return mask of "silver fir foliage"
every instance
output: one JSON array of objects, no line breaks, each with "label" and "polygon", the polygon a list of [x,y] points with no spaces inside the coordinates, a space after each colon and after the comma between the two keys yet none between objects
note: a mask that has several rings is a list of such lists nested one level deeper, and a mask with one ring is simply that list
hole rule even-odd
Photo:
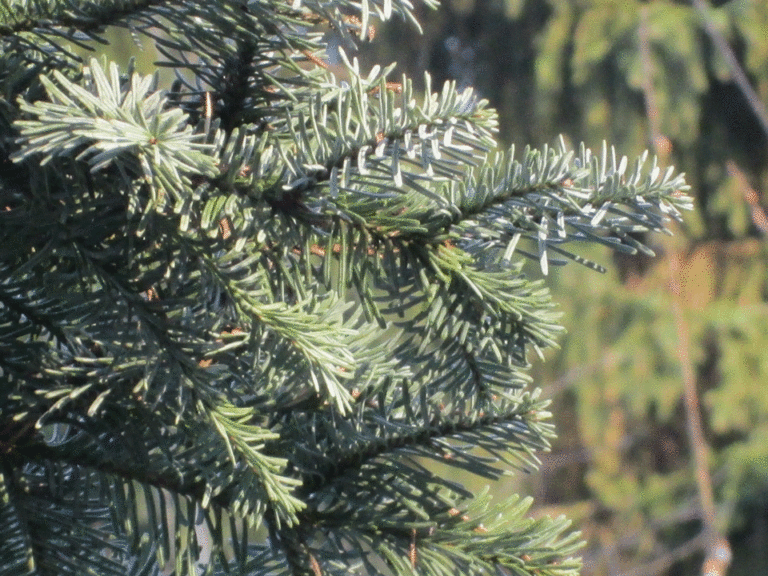
[{"label": "silver fir foliage", "polygon": [[[572,248],[574,241],[604,244],[615,250],[648,252],[637,233],[660,232],[690,206],[683,177],[644,156],[631,163],[610,149],[569,151],[563,141],[540,150],[498,150],[495,113],[474,92],[449,84],[419,93],[407,77],[392,81],[392,66],[365,71],[342,52],[343,74],[328,69],[324,49],[327,29],[351,43],[368,38],[371,24],[395,16],[416,22],[410,1],[127,1],[0,0],[0,574],[350,574],[458,574],[573,575],[579,571],[579,537],[565,518],[530,518],[531,499],[514,497],[496,505],[426,464],[433,461],[492,480],[534,468],[553,435],[546,404],[526,373],[530,354],[555,345],[561,326],[544,281],[528,278],[525,267],[538,266],[543,274],[570,260],[601,269]],[[100,59],[81,60],[71,46],[94,47],[111,25],[152,41],[179,79],[171,86]]]}]

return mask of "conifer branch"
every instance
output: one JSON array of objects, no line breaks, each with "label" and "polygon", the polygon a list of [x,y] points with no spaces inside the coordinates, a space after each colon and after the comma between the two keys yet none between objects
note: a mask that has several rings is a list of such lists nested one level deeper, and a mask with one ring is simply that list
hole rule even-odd
[{"label": "conifer branch", "polygon": [[[496,114],[471,92],[449,84],[418,97],[408,77],[394,83],[389,66],[366,71],[343,54],[344,80],[327,63],[323,25],[348,42],[370,38],[374,19],[414,18],[409,0],[233,1],[161,3],[110,1],[68,4],[35,2],[14,15],[0,14],[0,84],[13,99],[0,112],[0,371],[0,450],[0,542],[10,541],[13,566],[34,562],[45,569],[66,556],[69,573],[193,573],[202,557],[198,532],[209,534],[210,572],[260,574],[375,572],[385,566],[398,576],[420,571],[575,575],[578,537],[563,519],[528,519],[529,500],[513,498],[496,509],[456,481],[425,466],[431,460],[490,479],[535,468],[553,433],[545,400],[529,389],[528,354],[554,345],[561,329],[544,281],[527,278],[521,256],[536,258],[543,272],[567,259],[592,264],[563,246],[573,240],[601,243],[622,251],[647,250],[631,233],[662,230],[689,205],[682,176],[618,159],[606,146],[600,155],[565,148],[496,152]],[[85,65],[58,44],[98,42],[106,25],[124,26],[150,38],[179,79],[166,91],[157,79],[94,58]],[[260,540],[250,528],[263,523],[270,536]],[[5,74],[18,61],[21,72]]]}]

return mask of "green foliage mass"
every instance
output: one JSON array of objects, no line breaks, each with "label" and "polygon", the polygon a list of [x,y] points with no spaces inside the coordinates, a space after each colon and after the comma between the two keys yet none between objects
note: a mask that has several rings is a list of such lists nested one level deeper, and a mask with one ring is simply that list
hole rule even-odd
[{"label": "green foliage mass", "polygon": [[[546,400],[530,387],[529,354],[553,346],[562,329],[545,283],[525,276],[523,261],[533,259],[546,277],[549,267],[571,260],[598,267],[566,246],[573,241],[602,244],[624,253],[649,252],[636,234],[660,230],[690,204],[683,178],[643,155],[631,163],[605,146],[596,155],[584,146],[500,151],[495,140],[497,116],[472,90],[451,84],[417,95],[408,77],[393,83],[390,67],[365,71],[341,52],[338,75],[327,67],[328,33],[346,43],[366,38],[373,19],[415,18],[410,2],[229,0],[167,4],[149,1],[18,2],[0,5],[0,574],[156,574],[160,573],[319,574],[378,573],[562,575],[577,574],[579,538],[564,517],[530,517],[531,498],[513,497],[498,504],[424,465],[430,459],[493,481],[515,470],[532,470],[553,437]],[[172,87],[161,89],[157,74],[144,75],[98,58],[83,62],[71,48],[96,44],[112,26],[152,39],[164,66],[179,73]]]}]

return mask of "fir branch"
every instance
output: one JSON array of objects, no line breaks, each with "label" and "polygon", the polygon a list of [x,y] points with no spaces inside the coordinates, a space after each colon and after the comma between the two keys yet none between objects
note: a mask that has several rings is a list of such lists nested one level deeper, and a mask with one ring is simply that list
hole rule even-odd
[{"label": "fir branch", "polygon": [[81,33],[96,32],[103,30],[106,26],[113,25],[142,10],[163,5],[160,0],[111,0],[107,2],[92,2],[82,1],[78,4],[71,2],[63,2],[56,0],[29,2],[18,0],[11,0],[8,11],[2,10],[3,20],[0,24],[0,37],[29,32],[39,33],[45,30],[65,29],[76,30]]},{"label": "fir branch", "polygon": [[[450,463],[490,478],[498,478],[503,472],[476,455],[465,451],[458,442],[466,441],[472,446],[482,443],[485,449],[496,453],[501,462],[508,465],[517,460],[524,469],[527,465],[536,466],[529,447],[546,448],[553,431],[539,420],[546,417],[545,403],[528,394],[520,394],[514,402],[489,407],[486,412],[443,413],[436,407],[408,403],[409,396],[403,396],[402,403],[386,404],[400,407],[391,409],[378,402],[362,413],[362,419],[329,427],[318,427],[317,423],[304,422],[297,414],[282,425],[303,431],[299,435],[306,438],[306,443],[292,461],[304,477],[301,493],[311,494],[353,486],[359,474],[374,478],[381,476],[371,470],[380,466],[421,469],[411,457],[426,457]],[[429,481],[444,486],[443,479],[432,477]],[[383,486],[372,491],[384,490]]]},{"label": "fir branch", "polygon": [[632,253],[647,249],[628,234],[643,231],[664,231],[667,218],[680,219],[680,210],[689,209],[692,203],[683,192],[687,189],[682,174],[673,178],[671,168],[662,174],[654,159],[650,170],[643,169],[647,154],[637,160],[633,171],[627,172],[627,158],[617,160],[615,150],[609,155],[605,145],[599,159],[582,145],[578,159],[574,158],[561,141],[558,152],[545,148],[541,154],[526,150],[521,161],[514,161],[514,149],[507,160],[501,155],[494,164],[504,167],[501,171],[486,170],[469,179],[469,185],[457,183],[452,194],[467,212],[467,221],[455,222],[457,236],[462,239],[460,244],[473,254],[489,252],[508,262],[517,248],[519,239],[524,238],[537,247],[534,258],[539,259],[543,273],[548,271],[549,249],[570,259],[590,264],[577,256],[558,247],[565,242],[584,240],[600,242],[612,248]]},{"label": "fir branch", "polygon": [[[0,492],[13,495],[0,506],[1,543],[12,538],[14,563],[61,555],[60,543],[78,551],[66,568],[103,574],[157,572],[171,562],[178,574],[193,572],[200,555],[197,529],[210,533],[210,571],[266,573],[376,571],[386,565],[395,574],[511,571],[522,574],[575,574],[576,539],[563,520],[527,520],[528,501],[510,501],[496,511],[457,482],[424,466],[427,458],[495,480],[512,470],[533,470],[552,435],[545,401],[529,391],[527,351],[555,345],[559,327],[546,286],[525,276],[519,255],[537,258],[545,274],[550,261],[585,260],[563,248],[568,241],[585,240],[628,252],[647,249],[631,235],[638,231],[659,231],[689,205],[682,178],[639,163],[632,169],[605,148],[599,159],[583,147],[576,156],[564,148],[496,153],[496,115],[470,91],[449,84],[418,99],[409,79],[392,84],[389,67],[362,73],[358,62],[346,60],[343,81],[325,63],[323,25],[348,41],[368,38],[374,19],[414,16],[409,0],[259,1],[183,2],[172,6],[154,2],[32,2],[15,14],[0,14],[0,82],[15,99],[3,112],[3,152],[14,161],[0,164],[0,375],[7,383],[0,397],[3,463]],[[167,65],[185,74],[166,92],[156,80],[92,60],[84,68],[60,43],[92,44],[112,24],[153,38]],[[250,545],[249,527],[264,521],[270,537]],[[31,516],[41,504],[51,531]],[[498,511],[508,515],[508,524],[495,522]],[[139,511],[147,510],[146,539]]]}]

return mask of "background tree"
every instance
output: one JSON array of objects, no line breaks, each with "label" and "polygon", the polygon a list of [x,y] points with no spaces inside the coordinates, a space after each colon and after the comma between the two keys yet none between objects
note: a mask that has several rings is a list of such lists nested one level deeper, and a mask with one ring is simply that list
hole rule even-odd
[{"label": "background tree", "polygon": [[[766,573],[766,402],[762,383],[766,381],[766,229],[764,191],[767,184],[768,4],[752,0],[704,3],[591,1],[583,2],[454,0],[431,21],[423,42],[409,39],[398,26],[381,33],[381,54],[391,55],[394,45],[405,68],[425,62],[439,78],[470,79],[500,112],[501,138],[510,142],[544,143],[558,133],[595,145],[606,138],[625,151],[638,152],[651,145],[665,161],[684,169],[696,195],[696,211],[672,242],[651,241],[663,258],[618,257],[616,271],[598,281],[574,266],[553,277],[553,291],[563,304],[566,333],[559,353],[535,369],[536,381],[556,384],[545,391],[554,396],[562,432],[551,456],[545,458],[539,501],[550,511],[567,511],[584,529],[590,544],[585,552],[586,574],[700,574],[709,529],[727,534],[734,551],[731,574]],[[686,401],[699,401],[702,424],[698,439],[691,437]],[[695,464],[701,454],[711,469],[708,482],[698,482]],[[679,284],[679,298],[668,289],[670,283]]]},{"label": "background tree", "polygon": [[[472,91],[451,85],[416,96],[411,80],[391,81],[390,68],[365,71],[339,51],[343,80],[328,70],[327,34],[346,44],[372,36],[372,20],[396,15],[413,21],[412,5],[404,1],[277,2],[269,0],[164,3],[119,0],[77,3],[5,2],[0,7],[0,378],[0,574],[189,574],[197,571],[260,574],[390,573],[575,575],[578,538],[563,517],[528,517],[530,499],[515,496],[495,505],[453,479],[452,470],[464,470],[487,479],[534,468],[553,435],[546,400],[530,387],[529,356],[553,345],[561,327],[545,284],[526,275],[571,260],[599,267],[564,246],[571,240],[599,243],[627,253],[647,250],[636,233],[663,230],[666,219],[689,205],[683,179],[644,157],[630,163],[609,150],[569,152],[562,140],[555,148],[498,151],[494,137],[497,116]],[[96,58],[83,63],[72,47],[91,48],[115,25],[149,39],[179,78],[165,91],[157,79]]]}]

